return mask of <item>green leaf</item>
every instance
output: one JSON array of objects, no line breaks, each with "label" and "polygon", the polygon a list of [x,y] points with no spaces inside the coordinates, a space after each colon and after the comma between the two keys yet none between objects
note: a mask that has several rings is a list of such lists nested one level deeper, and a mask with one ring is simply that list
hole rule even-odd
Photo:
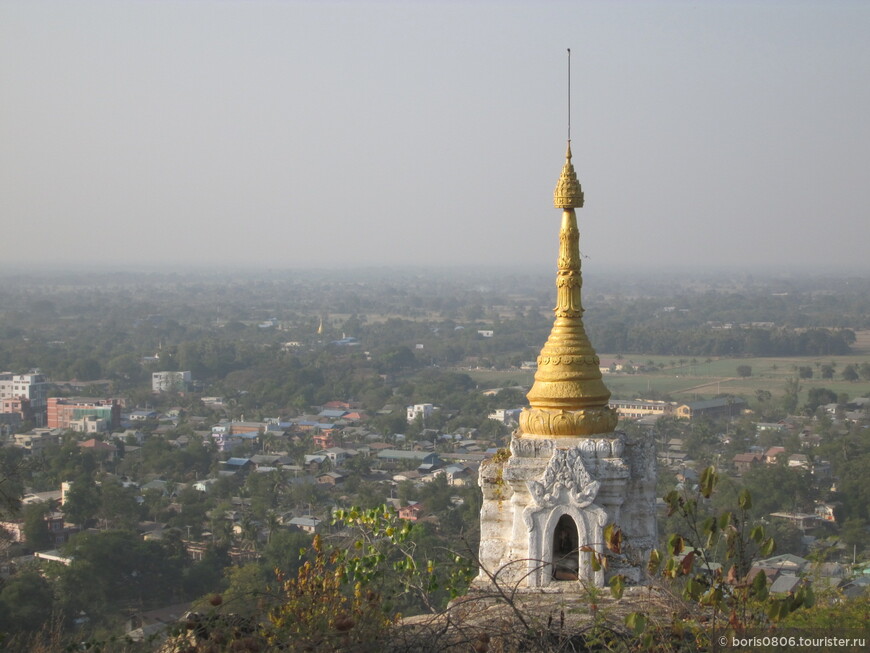
[{"label": "green leaf", "polygon": [[790,610],[788,599],[784,600],[777,600],[770,603],[767,613],[768,617],[773,621],[778,621],[780,620],[789,614]]},{"label": "green leaf", "polygon": [[806,585],[805,588],[804,602],[804,607],[809,608],[813,607],[815,603],[815,598],[813,590],[811,585]]},{"label": "green leaf", "polygon": [[623,595],[625,584],[625,577],[620,574],[612,577],[609,584],[612,596],[616,599],[620,599]]},{"label": "green leaf", "polygon": [[706,548],[712,548],[718,528],[717,520],[714,516],[710,516],[703,521],[701,525],[702,532],[707,534],[706,543]]},{"label": "green leaf", "polygon": [[683,551],[684,541],[681,535],[675,533],[671,535],[668,539],[667,546],[669,554],[673,556],[678,555]]},{"label": "green leaf", "polygon": [[684,593],[685,598],[694,601],[698,601],[702,591],[704,590],[704,586],[694,578],[688,580],[685,586]]},{"label": "green leaf", "polygon": [[712,531],[708,533],[707,538],[704,546],[708,549],[713,549],[714,543],[716,536],[715,532]]},{"label": "green leaf", "polygon": [[726,558],[729,559],[733,558],[736,553],[738,541],[739,541],[739,534],[736,528],[732,525],[725,530],[726,542]]},{"label": "green leaf", "polygon": [[657,549],[653,549],[650,553],[648,562],[647,569],[649,575],[655,575],[658,571],[660,567],[661,563],[661,556]]},{"label": "green leaf", "polygon": [[764,542],[760,548],[760,554],[765,557],[770,556],[775,549],[775,542],[774,538],[770,537]]},{"label": "green leaf", "polygon": [[750,539],[756,543],[760,543],[764,538],[764,527],[761,525],[755,525],[750,531]]},{"label": "green leaf", "polygon": [[767,578],[764,572],[759,571],[753,580],[752,585],[752,592],[758,599],[763,601],[767,598],[768,594]]},{"label": "green leaf", "polygon": [[602,567],[598,554],[594,553],[590,557],[590,562],[592,569],[596,572],[601,571]]},{"label": "green leaf", "polygon": [[667,516],[671,516],[678,509],[679,505],[679,493],[675,490],[673,490],[664,497],[664,500],[667,504],[669,508],[668,511]]},{"label": "green leaf", "polygon": [[718,481],[718,477],[714,467],[713,466],[709,466],[703,470],[700,479],[700,492],[704,498],[710,498]]},{"label": "green leaf", "polygon": [[665,567],[662,573],[663,577],[670,578],[675,578],[676,574],[676,562],[673,557],[669,557],[665,565]]},{"label": "green leaf", "polygon": [[606,526],[603,533],[606,546],[612,551],[617,554],[621,553],[622,535],[621,530],[615,524],[611,523]]},{"label": "green leaf", "polygon": [[626,615],[625,622],[626,626],[633,631],[635,635],[641,635],[646,628],[647,622],[646,614],[639,612],[633,612]]},{"label": "green leaf", "polygon": [[748,489],[744,488],[740,493],[738,497],[738,503],[739,507],[743,510],[748,510],[752,508],[751,494]]},{"label": "green leaf", "polygon": [[728,526],[730,522],[732,517],[732,512],[726,511],[721,514],[719,518],[719,529],[724,530]]},{"label": "green leaf", "polygon": [[721,603],[723,597],[721,588],[717,585],[713,585],[700,599],[700,604],[709,606],[716,605]]}]

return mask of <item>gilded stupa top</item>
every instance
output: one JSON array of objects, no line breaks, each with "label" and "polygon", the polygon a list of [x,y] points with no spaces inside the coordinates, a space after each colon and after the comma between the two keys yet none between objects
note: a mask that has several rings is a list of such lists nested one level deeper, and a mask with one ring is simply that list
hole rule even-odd
[{"label": "gilded stupa top", "polygon": [[566,160],[554,192],[554,206],[557,208],[582,208],[584,203],[584,196],[574,168],[572,162],[572,155],[570,141],[569,139],[566,154]]},{"label": "gilded stupa top", "polygon": [[585,437],[613,432],[617,422],[617,412],[609,406],[610,392],[602,381],[600,361],[589,340],[582,319],[584,310],[581,299],[582,280],[578,230],[575,209],[583,206],[583,193],[571,161],[572,155],[569,140],[566,158],[554,195],[554,206],[563,209],[560,232],[557,279],[557,301],[553,328],[539,355],[535,381],[527,396],[530,406],[521,412],[519,436],[558,437]]}]

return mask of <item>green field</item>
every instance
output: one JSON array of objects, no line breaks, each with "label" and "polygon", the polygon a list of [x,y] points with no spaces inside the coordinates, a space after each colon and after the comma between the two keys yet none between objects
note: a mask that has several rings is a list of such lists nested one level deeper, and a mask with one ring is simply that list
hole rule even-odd
[{"label": "green field", "polygon": [[[862,346],[854,355],[827,357],[685,359],[657,356],[623,356],[623,364],[641,365],[660,364],[664,366],[658,372],[637,374],[613,373],[603,375],[605,382],[615,398],[628,398],[643,397],[651,393],[667,394],[677,401],[688,401],[707,398],[726,393],[753,399],[758,389],[768,390],[774,397],[783,396],[786,379],[798,377],[798,366],[808,366],[813,369],[814,379],[800,379],[800,402],[805,401],[808,390],[815,387],[824,387],[838,394],[845,393],[851,398],[870,395],[870,381],[847,382],[841,379],[841,372],[848,365],[870,362],[870,353]],[[459,370],[470,375],[482,389],[517,385],[529,388],[533,380],[533,372],[517,371],[467,370]],[[833,364],[835,368],[834,379],[821,379],[819,368],[822,364]],[[748,365],[752,370],[751,377],[741,378],[737,376],[737,366]],[[602,358],[615,358],[615,355],[601,354]]]},{"label": "green field", "polygon": [[[870,381],[847,382],[840,378],[840,372],[846,365],[865,362],[870,358],[849,356],[820,359],[812,358],[756,358],[720,359],[707,363],[679,365],[664,368],[661,372],[650,374],[615,374],[605,375],[605,381],[615,396],[631,397],[642,396],[649,391],[672,395],[676,400],[687,400],[707,398],[726,393],[752,398],[759,389],[768,390],[774,397],[783,395],[786,379],[798,377],[797,367],[808,366],[813,367],[814,379],[800,379],[802,402],[806,397],[807,391],[814,387],[824,387],[838,394],[845,393],[850,397],[864,396],[870,393]],[[820,379],[816,363],[835,363],[835,379]],[[741,365],[749,365],[753,374],[746,378],[737,377],[737,367]]]}]

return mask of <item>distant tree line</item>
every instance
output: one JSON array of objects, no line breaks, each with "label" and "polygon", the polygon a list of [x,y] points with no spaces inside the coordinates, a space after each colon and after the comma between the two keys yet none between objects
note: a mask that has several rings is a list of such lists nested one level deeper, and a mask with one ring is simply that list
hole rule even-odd
[{"label": "distant tree line", "polygon": [[[250,391],[246,373],[291,358],[284,343],[300,343],[294,351],[306,373],[294,370],[277,381],[300,406],[343,389],[353,394],[367,390],[374,377],[407,373],[431,365],[506,369],[534,359],[552,324],[553,277],[494,275],[450,279],[427,275],[368,279],[365,275],[348,278],[325,274],[271,278],[121,275],[56,279],[6,278],[0,285],[0,370],[25,371],[37,366],[53,380],[111,380],[113,393],[129,393],[149,388],[151,371],[188,369],[210,394],[221,390],[210,386],[225,382],[228,390]],[[849,354],[855,330],[870,328],[870,283],[860,279],[717,283],[728,291],[698,291],[673,282],[657,284],[647,278],[615,281],[595,277],[584,293],[586,328],[598,352],[688,356],[829,356]],[[334,360],[353,361],[354,373],[347,382],[332,374]],[[346,351],[333,343],[345,335],[357,338],[361,347]],[[483,329],[495,332],[491,338],[477,333]]]},{"label": "distant tree line", "polygon": [[645,325],[630,326],[619,321],[589,328],[589,335],[597,350],[606,352],[639,353],[653,355],[720,356],[800,356],[845,355],[851,352],[850,346],[855,340],[855,333],[848,329],[813,328],[804,330],[784,328],[774,329],[744,328],[715,329],[708,327],[699,327],[681,330]]}]

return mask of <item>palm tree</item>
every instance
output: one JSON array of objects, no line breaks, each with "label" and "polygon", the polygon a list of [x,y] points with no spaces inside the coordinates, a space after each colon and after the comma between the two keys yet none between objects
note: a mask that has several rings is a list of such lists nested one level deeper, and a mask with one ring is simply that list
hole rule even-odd
[{"label": "palm tree", "polygon": [[265,453],[271,453],[276,445],[279,441],[279,437],[275,434],[271,432],[266,432],[262,437],[262,451]]},{"label": "palm tree", "polygon": [[271,495],[273,496],[276,503],[280,503],[279,499],[288,489],[288,484],[284,475],[281,471],[276,469],[276,470],[269,472],[269,487]]},{"label": "palm tree", "polygon": [[232,523],[227,519],[222,516],[215,518],[212,522],[212,533],[213,541],[221,546],[227,547],[231,544],[233,532]]},{"label": "palm tree", "polygon": [[257,550],[259,531],[259,523],[253,520],[250,515],[244,515],[241,522],[242,538],[247,544],[246,548],[250,547],[251,550],[255,551]]},{"label": "palm tree", "polygon": [[266,519],[266,524],[268,531],[267,540],[267,544],[271,543],[272,536],[275,530],[280,526],[280,522],[278,514],[274,510],[270,510],[267,514]]}]

